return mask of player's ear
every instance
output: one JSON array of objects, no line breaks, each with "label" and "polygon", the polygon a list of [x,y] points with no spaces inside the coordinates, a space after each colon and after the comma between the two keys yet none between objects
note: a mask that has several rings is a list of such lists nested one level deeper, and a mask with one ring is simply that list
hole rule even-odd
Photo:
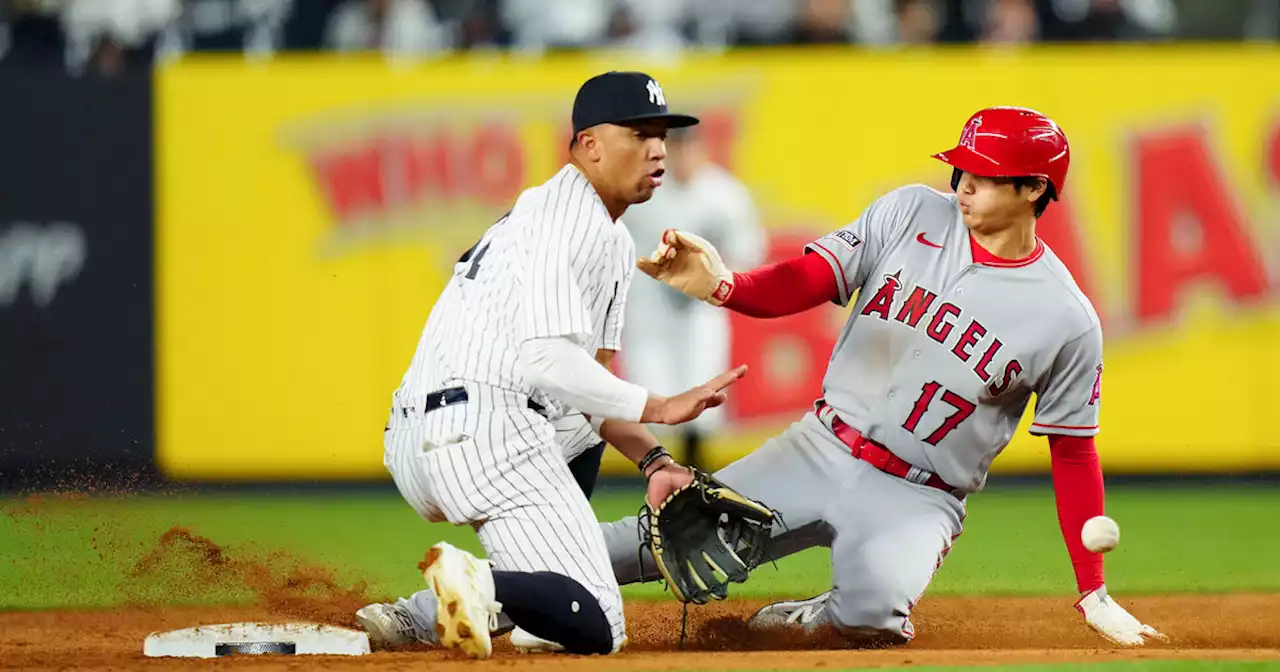
[{"label": "player's ear", "polygon": [[1039,201],[1041,197],[1045,194],[1048,187],[1048,181],[1043,178],[1036,178],[1035,180],[1026,191],[1026,197],[1029,202],[1034,203]]},{"label": "player's ear", "polygon": [[585,156],[592,161],[598,160],[600,149],[600,141],[594,129],[588,129],[581,132],[577,137],[578,145],[582,150]]}]

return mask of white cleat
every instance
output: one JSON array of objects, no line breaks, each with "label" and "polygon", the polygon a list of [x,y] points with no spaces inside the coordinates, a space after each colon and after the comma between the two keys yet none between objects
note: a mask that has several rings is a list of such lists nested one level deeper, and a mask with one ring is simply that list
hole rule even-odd
[{"label": "white cleat", "polygon": [[424,579],[438,600],[436,634],[442,646],[459,649],[472,658],[489,658],[492,654],[491,630],[497,628],[497,618],[502,606],[495,600],[495,588],[489,563],[442,541],[428,550],[425,559]]},{"label": "white cleat", "polygon": [[510,638],[512,645],[521,653],[527,654],[534,653],[545,653],[564,652],[564,647],[554,642],[540,638],[517,626],[512,630]]},{"label": "white cleat", "polygon": [[357,619],[374,643],[389,645],[400,645],[420,641],[408,611],[393,604],[375,603],[365,606],[356,612]]},{"label": "white cleat", "polygon": [[748,621],[749,629],[756,630],[789,627],[806,627],[816,623],[825,618],[827,606],[831,593],[827,591],[815,597],[804,600],[779,602],[768,605],[757,611]]}]

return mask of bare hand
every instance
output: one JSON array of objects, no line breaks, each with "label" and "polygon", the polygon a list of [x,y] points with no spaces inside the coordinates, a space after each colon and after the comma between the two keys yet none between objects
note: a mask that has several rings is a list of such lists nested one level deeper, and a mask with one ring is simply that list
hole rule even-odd
[{"label": "bare hand", "polygon": [[651,397],[642,415],[641,422],[673,425],[687,422],[696,418],[705,410],[719,406],[727,401],[727,394],[724,390],[746,374],[747,366],[741,365],[683,393],[667,398]]},{"label": "bare hand", "polygon": [[687,468],[672,462],[652,473],[648,481],[646,502],[650,508],[654,510],[674,492],[692,483],[692,472]]}]

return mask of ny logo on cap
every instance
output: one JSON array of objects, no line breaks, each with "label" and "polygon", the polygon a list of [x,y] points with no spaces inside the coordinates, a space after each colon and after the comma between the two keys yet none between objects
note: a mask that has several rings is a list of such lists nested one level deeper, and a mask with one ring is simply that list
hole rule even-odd
[{"label": "ny logo on cap", "polygon": [[650,79],[646,86],[648,93],[650,103],[661,106],[666,106],[664,94],[660,85],[654,80]]},{"label": "ny logo on cap", "polygon": [[970,149],[975,149],[975,142],[978,129],[981,125],[982,121],[982,117],[976,117],[963,129],[959,144]]}]

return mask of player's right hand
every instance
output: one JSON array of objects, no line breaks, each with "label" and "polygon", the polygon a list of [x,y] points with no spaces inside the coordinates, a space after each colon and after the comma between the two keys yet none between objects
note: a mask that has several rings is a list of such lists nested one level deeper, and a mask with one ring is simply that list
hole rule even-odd
[{"label": "player's right hand", "polygon": [[1169,638],[1150,626],[1142,623],[1109,597],[1105,585],[1084,595],[1076,604],[1076,609],[1084,615],[1087,624],[1105,638],[1117,644],[1128,646],[1141,646],[1149,639],[1167,642]]},{"label": "player's right hand", "polygon": [[695,419],[705,410],[719,406],[727,400],[727,394],[724,390],[746,374],[747,366],[741,365],[683,393],[670,397],[650,396],[640,421],[644,423],[655,423],[672,425],[679,424]]},{"label": "player's right hand", "polygon": [[712,244],[697,235],[670,229],[663,232],[661,243],[650,257],[637,259],[637,267],[650,276],[675,288],[688,295],[715,305],[721,305],[727,300],[733,289],[733,274],[724,264],[719,253]]}]

